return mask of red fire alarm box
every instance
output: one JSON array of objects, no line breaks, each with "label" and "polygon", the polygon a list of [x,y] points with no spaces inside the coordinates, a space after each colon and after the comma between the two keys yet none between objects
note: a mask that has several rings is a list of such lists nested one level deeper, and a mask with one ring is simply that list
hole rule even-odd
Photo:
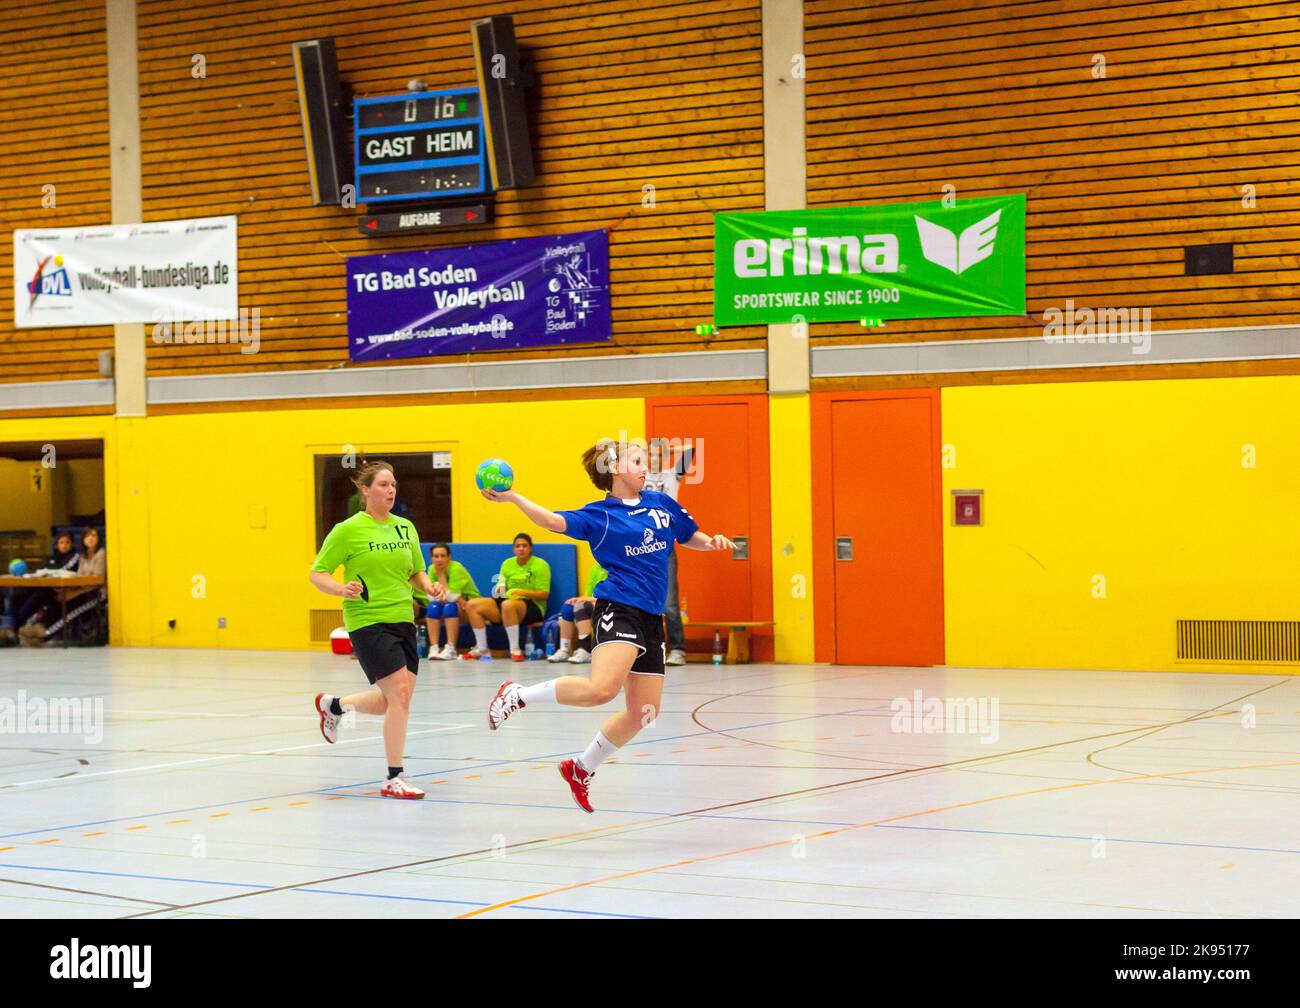
[{"label": "red fire alarm box", "polygon": [[953,524],[958,526],[965,525],[979,526],[983,524],[982,517],[982,490],[953,490]]}]

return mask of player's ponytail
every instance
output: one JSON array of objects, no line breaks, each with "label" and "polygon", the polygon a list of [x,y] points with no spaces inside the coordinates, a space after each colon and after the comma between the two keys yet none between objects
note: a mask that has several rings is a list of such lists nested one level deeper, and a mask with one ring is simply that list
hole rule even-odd
[{"label": "player's ponytail", "polygon": [[590,479],[597,488],[607,492],[612,491],[613,481],[612,467],[619,457],[619,443],[612,439],[602,439],[582,454],[582,464]]}]

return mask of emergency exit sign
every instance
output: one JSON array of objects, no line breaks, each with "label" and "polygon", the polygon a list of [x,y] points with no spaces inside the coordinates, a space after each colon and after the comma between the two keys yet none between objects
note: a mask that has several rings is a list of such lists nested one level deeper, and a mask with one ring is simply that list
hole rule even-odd
[{"label": "emergency exit sign", "polygon": [[368,203],[481,194],[489,191],[482,112],[478,90],[471,87],[435,92],[415,92],[404,95],[357,99],[355,103],[355,174],[358,201]]}]

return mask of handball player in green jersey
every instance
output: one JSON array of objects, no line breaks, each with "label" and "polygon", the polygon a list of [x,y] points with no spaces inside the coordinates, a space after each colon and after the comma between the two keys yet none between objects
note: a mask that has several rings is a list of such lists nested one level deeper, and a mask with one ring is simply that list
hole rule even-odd
[{"label": "handball player in green jersey", "polygon": [[[323,692],[314,698],[323,737],[330,743],[336,742],[340,720],[346,709],[384,717],[383,732],[389,776],[380,793],[389,798],[422,799],[425,793],[405,777],[403,763],[410,704],[419,668],[416,628],[412,610],[412,587],[438,602],[447,600],[445,585],[431,582],[426,572],[418,535],[411,521],[391,513],[398,487],[392,468],[385,462],[364,464],[354,481],[365,508],[333,527],[324,542],[309,575],[312,584],[327,595],[342,596],[343,620],[362,670],[377,689],[339,698]],[[332,575],[341,565],[345,571],[342,585]]]}]

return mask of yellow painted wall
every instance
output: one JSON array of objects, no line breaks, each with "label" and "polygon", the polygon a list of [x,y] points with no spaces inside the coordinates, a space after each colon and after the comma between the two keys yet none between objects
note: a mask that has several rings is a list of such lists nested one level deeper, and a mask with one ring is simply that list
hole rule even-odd
[{"label": "yellow painted wall", "polygon": [[[54,491],[55,481],[49,478],[50,470],[42,469],[40,461],[20,461],[0,457],[0,530],[33,530],[47,535],[55,509]],[[41,470],[40,491],[34,488],[32,472],[37,469]]]},{"label": "yellow painted wall", "polygon": [[[580,453],[601,436],[644,436],[644,399],[545,402],[218,413],[77,421],[0,421],[0,439],[9,440],[104,437],[110,530],[109,581],[112,641],[124,645],[298,649],[309,645],[308,609],[338,607],[338,600],[316,592],[306,578],[315,553],[313,455],[341,453],[346,444],[370,454],[450,450],[453,455],[453,532],[458,541],[509,541],[515,532],[528,528],[538,542],[574,542],[534,527],[514,506],[484,501],[473,486],[473,470],[482,459],[498,454],[513,463],[520,493],[552,508],[577,507],[599,496],[580,466]],[[579,577],[584,580],[592,562],[589,550],[579,547]]]},{"label": "yellow painted wall", "polygon": [[[1300,377],[1287,377],[1059,384],[951,388],[942,391],[943,440],[956,465],[944,470],[946,657],[949,665],[1072,668],[1225,670],[1234,666],[1175,662],[1176,619],[1300,619]],[[951,525],[951,489],[984,489],[985,526]]]},{"label": "yellow painted wall", "polygon": [[810,663],[814,661],[811,474],[811,441],[810,396],[806,393],[769,396],[772,545],[772,577],[775,660],[780,663]]}]

